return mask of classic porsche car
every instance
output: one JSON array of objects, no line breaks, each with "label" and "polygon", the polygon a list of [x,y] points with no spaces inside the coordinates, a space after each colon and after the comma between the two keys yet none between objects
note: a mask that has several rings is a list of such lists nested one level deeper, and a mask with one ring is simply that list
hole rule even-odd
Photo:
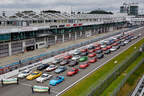
[{"label": "classic porsche car", "polygon": [[88,60],[88,57],[86,56],[82,57],[78,60],[81,62],[85,62],[84,61]]},{"label": "classic porsche car", "polygon": [[53,76],[45,73],[40,76],[41,77],[36,78],[36,81],[42,83],[47,80],[51,78]]},{"label": "classic porsche car", "polygon": [[77,68],[72,68],[72,70],[67,72],[67,76],[72,76],[78,73],[79,69]]},{"label": "classic porsche car", "polygon": [[95,63],[97,60],[97,58],[93,58],[89,60],[88,63]]},{"label": "classic porsche car", "polygon": [[42,74],[42,72],[36,71],[33,72],[25,78],[28,80],[32,80],[37,78],[41,76]]},{"label": "classic porsche car", "polygon": [[110,50],[106,50],[105,52],[104,50],[104,54],[108,54],[112,52]]},{"label": "classic porsche car", "polygon": [[112,47],[113,46],[109,45],[105,48],[109,49],[112,48]]},{"label": "classic porsche car", "polygon": [[67,59],[65,60],[64,60],[61,62],[60,63],[61,66],[63,66],[69,63],[69,60]]},{"label": "classic porsche car", "polygon": [[88,47],[88,51],[89,50],[95,49],[95,47],[91,45],[91,46]]},{"label": "classic porsche car", "polygon": [[55,77],[55,78],[50,80],[49,83],[50,85],[55,86],[60,83],[64,81],[64,76],[59,76]]},{"label": "classic porsche car", "polygon": [[73,55],[78,55],[82,52],[81,51],[77,50],[74,50]]},{"label": "classic porsche car", "polygon": [[40,71],[47,68],[48,66],[49,68],[49,64],[43,64],[39,66],[38,65],[37,70],[39,70]]},{"label": "classic porsche car", "polygon": [[51,63],[55,65],[61,62],[63,60],[61,59],[56,59]]},{"label": "classic porsche car", "polygon": [[79,68],[83,69],[87,68],[90,64],[88,63],[84,63],[80,65]]},{"label": "classic porsche car", "polygon": [[72,60],[76,60],[80,59],[81,56],[77,55],[75,56],[73,56]]},{"label": "classic porsche car", "polygon": [[95,51],[95,49],[92,49],[87,51],[90,53],[96,52]]},{"label": "classic porsche car", "polygon": [[79,51],[83,52],[87,52],[89,50],[87,49],[82,49]]},{"label": "classic porsche car", "polygon": [[72,67],[76,65],[78,65],[78,61],[74,60],[73,60],[69,62],[68,66]]},{"label": "classic porsche car", "polygon": [[65,71],[66,69],[67,71],[67,67],[63,66],[59,66],[55,71],[55,73],[59,74],[60,73]]},{"label": "classic porsche car", "polygon": [[94,44],[95,47],[100,47],[102,45],[100,44]]},{"label": "classic porsche car", "polygon": [[103,52],[104,51],[100,50],[98,50],[94,53],[99,54]]},{"label": "classic porsche car", "polygon": [[103,50],[101,51],[105,51],[109,48],[106,47],[101,49]]},{"label": "classic porsche car", "polygon": [[96,53],[91,53],[93,54],[90,54],[87,56],[91,58],[96,56]]},{"label": "classic porsche car", "polygon": [[68,55],[63,58],[65,59],[71,59],[73,57],[70,55]]},{"label": "classic porsche car", "polygon": [[49,72],[54,70],[58,67],[55,65],[50,65],[47,69],[46,67],[46,71]]},{"label": "classic porsche car", "polygon": [[113,43],[112,46],[117,46],[119,44],[117,43]]},{"label": "classic porsche car", "polygon": [[95,51],[102,49],[100,48],[102,47],[99,47],[95,48]]},{"label": "classic porsche car", "polygon": [[88,52],[83,52],[79,55],[82,56],[87,56],[88,54]]},{"label": "classic porsche car", "polygon": [[104,57],[104,55],[102,54],[97,54],[97,59],[100,59]]},{"label": "classic porsche car", "polygon": [[31,70],[25,70],[23,71],[18,74],[18,78],[24,78],[30,74],[31,72]]}]

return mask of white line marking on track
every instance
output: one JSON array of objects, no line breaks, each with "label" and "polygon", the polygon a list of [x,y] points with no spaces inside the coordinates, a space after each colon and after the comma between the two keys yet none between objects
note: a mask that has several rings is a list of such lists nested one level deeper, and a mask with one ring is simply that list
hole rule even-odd
[{"label": "white line marking on track", "polygon": [[22,85],[30,87],[33,86],[31,84],[19,83]]}]

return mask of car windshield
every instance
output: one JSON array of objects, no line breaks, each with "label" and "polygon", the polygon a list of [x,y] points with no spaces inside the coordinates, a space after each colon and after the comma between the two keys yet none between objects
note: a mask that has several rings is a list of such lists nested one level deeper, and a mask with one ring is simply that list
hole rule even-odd
[{"label": "car windshield", "polygon": [[61,77],[57,77],[53,80],[57,80],[61,79]]},{"label": "car windshield", "polygon": [[50,65],[49,68],[53,68],[54,66],[55,65]]},{"label": "car windshield", "polygon": [[38,67],[41,67],[46,66],[43,64]]},{"label": "car windshield", "polygon": [[32,73],[32,75],[36,75],[40,73]]},{"label": "car windshield", "polygon": [[48,75],[43,75],[40,77],[44,77],[42,78],[47,77],[48,77]]},{"label": "car windshield", "polygon": [[30,73],[25,71],[21,73],[25,74]]},{"label": "car windshield", "polygon": [[63,69],[65,67],[61,66],[60,65],[59,69]]},{"label": "car windshield", "polygon": [[79,53],[81,51],[75,51],[75,53]]}]

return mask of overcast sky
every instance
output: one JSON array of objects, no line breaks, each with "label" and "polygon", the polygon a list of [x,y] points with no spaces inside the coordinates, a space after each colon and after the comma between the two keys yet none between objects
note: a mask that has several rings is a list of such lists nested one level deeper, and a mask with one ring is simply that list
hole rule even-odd
[{"label": "overcast sky", "polygon": [[144,0],[0,0],[1,1],[0,4],[0,8],[1,10],[18,9],[30,9],[32,8],[33,10],[40,9],[40,10],[45,9],[53,9],[62,11],[66,11],[67,12],[71,10],[71,9],[75,11],[89,11],[95,9],[104,9],[110,11],[118,12],[119,10],[120,4],[121,6],[123,2],[138,2],[140,7],[140,9],[144,9]]}]

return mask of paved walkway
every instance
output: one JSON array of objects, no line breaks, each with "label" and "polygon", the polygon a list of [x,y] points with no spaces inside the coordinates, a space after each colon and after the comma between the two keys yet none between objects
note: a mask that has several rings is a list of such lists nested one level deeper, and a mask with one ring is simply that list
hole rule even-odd
[{"label": "paved walkway", "polygon": [[[63,48],[67,46],[69,46],[73,44],[77,44],[84,41],[90,40],[102,35],[108,35],[112,33],[118,32],[121,30],[117,30],[115,31],[114,31],[106,33],[100,34],[93,36],[87,37],[89,38],[74,40],[76,41],[70,41],[59,44],[54,45],[49,48],[45,48],[39,49],[32,51],[19,54],[15,55],[2,58],[0,58],[0,66],[6,65],[9,64],[16,62],[18,62],[20,60],[31,57],[39,55],[43,53],[45,53],[49,51],[51,51],[55,49],[55,50],[58,49]],[[124,29],[120,29],[122,30],[126,30],[126,28]]]}]

